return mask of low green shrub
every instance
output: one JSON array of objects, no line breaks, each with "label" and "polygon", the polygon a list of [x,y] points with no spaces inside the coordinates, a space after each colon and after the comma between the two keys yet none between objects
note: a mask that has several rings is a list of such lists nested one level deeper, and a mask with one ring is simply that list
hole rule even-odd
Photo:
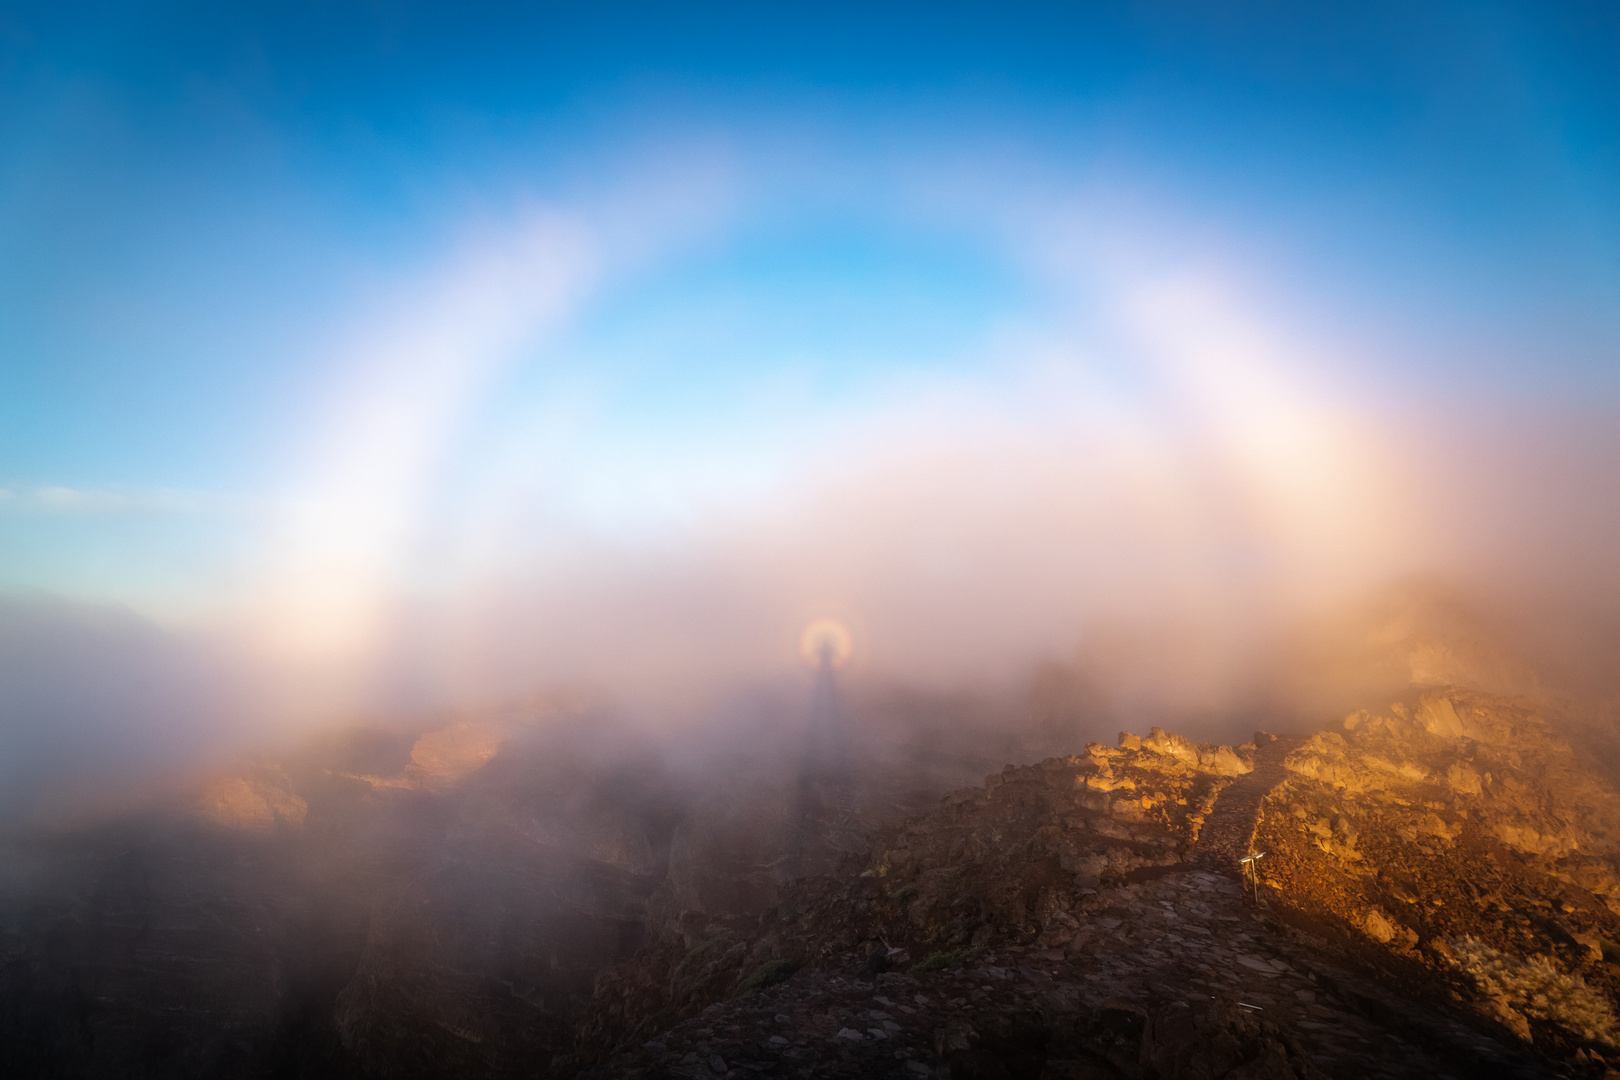
[{"label": "low green shrub", "polygon": [[733,997],[743,997],[748,996],[785,981],[793,975],[802,965],[797,961],[790,959],[774,959],[763,963],[739,983]]}]

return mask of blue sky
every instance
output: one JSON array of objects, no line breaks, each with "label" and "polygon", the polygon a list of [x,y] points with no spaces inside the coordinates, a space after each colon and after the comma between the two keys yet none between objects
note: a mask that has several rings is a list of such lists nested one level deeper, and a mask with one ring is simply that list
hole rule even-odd
[{"label": "blue sky", "polygon": [[[539,610],[605,607],[640,625],[659,621],[622,594],[722,595],[728,629],[836,611],[896,640],[908,605],[929,625],[985,609],[981,588],[1012,597],[991,622],[1020,650],[1061,646],[1075,612],[1147,582],[1218,611],[1227,570],[1349,582],[1510,556],[1405,512],[1419,503],[1468,520],[1473,536],[1508,537],[1476,504],[1550,517],[1602,494],[1608,443],[1562,446],[1510,492],[1480,462],[1507,444],[1539,453],[1545,432],[1602,430],[1620,367],[1620,18],[1608,4],[1130,5],[483,5],[284,4],[9,5],[0,16],[0,499],[0,587],[124,605],[167,622],[322,623],[376,641],[400,601],[456,605],[458,625],[529,626]],[[944,639],[922,632],[895,663],[956,654]],[[488,615],[491,594],[530,596],[524,615]],[[1025,577],[974,576],[998,559],[1033,567]],[[922,570],[906,591],[883,569],[896,563]],[[1144,550],[1175,572],[1124,569]],[[1375,461],[1401,436],[1405,467]],[[920,594],[956,596],[936,612]]]}]

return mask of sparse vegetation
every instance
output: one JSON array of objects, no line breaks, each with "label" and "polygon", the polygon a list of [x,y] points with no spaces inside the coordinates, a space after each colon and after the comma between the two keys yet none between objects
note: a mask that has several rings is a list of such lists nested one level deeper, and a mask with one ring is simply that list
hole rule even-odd
[{"label": "sparse vegetation", "polygon": [[1460,966],[1475,980],[1484,994],[1505,1000],[1527,1016],[1549,1021],[1588,1039],[1610,1045],[1620,1045],[1620,1030],[1611,1006],[1600,994],[1590,988],[1580,976],[1562,971],[1555,962],[1544,956],[1519,957],[1496,950],[1469,936],[1448,940]]},{"label": "sparse vegetation", "polygon": [[963,967],[975,960],[984,950],[978,946],[964,949],[934,952],[912,967],[911,971],[915,973],[955,969]]},{"label": "sparse vegetation", "polygon": [[745,978],[737,987],[734,997],[745,997],[785,981],[793,975],[802,965],[797,961],[790,959],[776,959],[764,962]]}]

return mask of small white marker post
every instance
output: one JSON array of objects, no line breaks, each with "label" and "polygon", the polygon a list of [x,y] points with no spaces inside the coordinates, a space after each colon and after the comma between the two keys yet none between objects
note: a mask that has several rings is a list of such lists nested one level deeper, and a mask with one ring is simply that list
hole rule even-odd
[{"label": "small white marker post", "polygon": [[1265,856],[1266,852],[1255,853],[1251,850],[1250,854],[1240,859],[1240,864],[1243,880],[1250,888],[1254,898],[1258,903],[1258,880],[1257,861]]}]

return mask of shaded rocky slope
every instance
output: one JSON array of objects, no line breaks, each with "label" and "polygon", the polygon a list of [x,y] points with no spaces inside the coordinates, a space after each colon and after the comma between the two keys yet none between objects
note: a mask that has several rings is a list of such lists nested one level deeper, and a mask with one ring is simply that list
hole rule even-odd
[{"label": "shaded rocky slope", "polygon": [[867,745],[834,791],[816,774],[797,786],[791,725],[760,726],[681,759],[596,715],[542,708],[466,717],[410,734],[358,730],[215,776],[178,801],[90,826],[0,837],[0,1076],[540,1076],[569,1074],[575,1023],[589,1004],[597,973],[636,952],[647,931],[691,909],[751,915],[780,901],[798,877],[827,870],[866,846],[872,827],[924,809],[989,763],[969,736],[898,738]]},{"label": "shaded rocky slope", "polygon": [[364,732],[217,778],[186,802],[86,829],[15,836],[0,852],[0,1071],[15,1076],[437,1076],[453,1070],[485,1075],[530,1075],[562,1047],[602,965],[630,955],[640,941],[647,897],[661,878],[679,796],[666,775],[627,754],[612,767],[584,759],[567,741],[504,720],[457,723],[413,737]]},{"label": "shaded rocky slope", "polygon": [[[1201,746],[1162,731],[978,777],[1002,744],[938,728],[896,727],[822,770],[796,765],[791,746],[727,740],[698,769],[586,716],[498,715],[463,719],[411,734],[355,733],[216,777],[180,804],[85,829],[13,836],[0,859],[0,1074],[23,1076],[499,1076],[1314,1077],[1599,1077],[1620,1057],[1620,794],[1546,694],[1534,702],[1431,683],[1314,733]],[[1252,881],[1241,878],[1239,858],[1263,852]]]},{"label": "shaded rocky slope", "polygon": [[[871,852],[797,888],[782,904],[754,919],[689,912],[661,928],[635,960],[603,975],[579,1034],[579,1054],[592,1076],[1302,1077],[1607,1075],[1615,1046],[1612,888],[1615,791],[1527,704],[1439,687],[1305,740],[1258,736],[1258,747],[1196,747],[1162,732],[991,776],[983,788],[952,794],[934,811],[876,835]],[[1238,857],[1264,852],[1247,893]]]}]

